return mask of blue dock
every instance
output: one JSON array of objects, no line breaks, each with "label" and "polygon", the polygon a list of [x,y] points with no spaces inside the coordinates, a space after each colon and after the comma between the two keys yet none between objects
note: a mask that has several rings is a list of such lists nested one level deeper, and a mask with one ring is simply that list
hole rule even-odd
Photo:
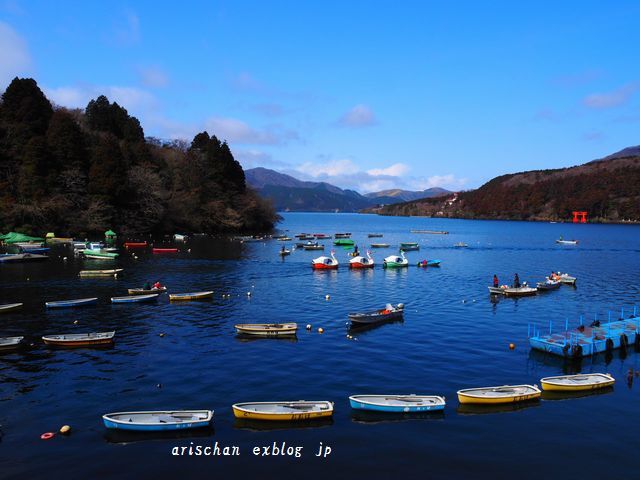
[{"label": "blue dock", "polygon": [[596,322],[590,326],[582,325],[582,318],[581,325],[576,328],[569,330],[566,321],[564,331],[554,333],[550,323],[548,333],[541,333],[536,325],[529,325],[529,341],[532,348],[567,358],[577,358],[594,355],[598,353],[609,352],[617,349],[640,344],[640,316],[637,316],[634,308],[634,315],[625,320],[622,314],[620,319],[603,323]]}]

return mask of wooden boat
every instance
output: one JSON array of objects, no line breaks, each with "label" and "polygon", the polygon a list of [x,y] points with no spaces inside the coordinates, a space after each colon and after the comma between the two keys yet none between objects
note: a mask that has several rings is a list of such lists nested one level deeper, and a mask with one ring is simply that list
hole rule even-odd
[{"label": "wooden boat", "polygon": [[559,391],[570,392],[590,390],[600,389],[614,386],[615,380],[610,374],[594,373],[582,374],[548,377],[542,378],[541,383],[542,389],[546,391]]},{"label": "wooden boat", "polygon": [[385,258],[383,262],[383,268],[400,268],[408,266],[408,260],[405,256],[403,250],[401,250],[399,255],[392,255]]},{"label": "wooden boat", "polygon": [[373,243],[369,246],[371,246],[371,248],[388,248],[390,245],[386,243]]},{"label": "wooden boat", "polygon": [[83,270],[79,272],[80,277],[86,277],[107,276],[116,276],[124,270],[122,269],[110,269],[108,270]]},{"label": "wooden boat", "polygon": [[356,256],[349,261],[349,267],[354,269],[373,268],[374,266],[374,260],[371,255],[369,251],[366,252],[366,257],[360,255]]},{"label": "wooden boat", "polygon": [[446,403],[444,397],[438,396],[428,396],[409,394],[411,395],[355,395],[349,397],[351,408],[358,410],[363,410],[385,412],[408,413],[412,413],[444,410]]},{"label": "wooden boat", "polygon": [[547,277],[547,280],[543,282],[537,282],[536,287],[538,291],[545,291],[554,290],[558,289],[561,285],[561,282],[557,281],[549,280]]},{"label": "wooden boat", "polygon": [[8,304],[0,305],[0,314],[3,313],[8,313],[19,309],[23,307],[23,303],[11,303],[13,304]]},{"label": "wooden boat", "polygon": [[383,237],[383,234],[375,233],[369,233],[368,236],[368,238],[379,238]]},{"label": "wooden boat", "polygon": [[576,245],[580,242],[577,240],[569,240],[557,239],[556,242],[557,244],[568,245]]},{"label": "wooden boat", "polygon": [[313,234],[313,237],[317,239],[330,239],[333,237],[330,235],[328,235],[320,233],[315,233],[317,234]]},{"label": "wooden boat", "polygon": [[531,296],[537,294],[537,288],[526,286],[524,286],[517,288],[504,285],[500,287],[494,287],[492,286],[488,287],[491,294],[497,294],[504,295],[508,297],[516,297]]},{"label": "wooden boat", "polygon": [[361,313],[349,313],[348,316],[352,324],[370,324],[380,322],[384,322],[402,319],[404,311],[404,303],[400,303],[395,306],[388,304],[383,309]]},{"label": "wooden boat", "polygon": [[176,253],[178,252],[178,248],[155,248],[155,246],[152,250],[152,253],[156,254],[167,253]]},{"label": "wooden boat", "polygon": [[144,242],[126,242],[124,243],[124,247],[128,249],[131,248],[145,248],[149,245],[148,244],[145,240]]},{"label": "wooden boat", "polygon": [[45,302],[46,308],[67,308],[83,306],[96,304],[98,299],[96,296],[91,298],[86,298],[70,300]]},{"label": "wooden boat", "polygon": [[82,250],[82,254],[87,258],[104,260],[111,260],[116,259],[119,255],[118,253],[110,252],[99,249],[86,249]]},{"label": "wooden boat", "polygon": [[22,262],[39,261],[48,260],[49,258],[48,256],[40,254],[30,253],[26,253],[12,254],[0,254],[0,262],[4,263],[15,262]]},{"label": "wooden boat", "polygon": [[454,243],[454,247],[459,248],[467,248],[468,246],[469,245],[463,242],[459,242],[455,244]]},{"label": "wooden boat", "polygon": [[298,328],[297,323],[286,323],[280,324],[276,323],[274,324],[236,324],[234,327],[239,334],[255,335],[260,336],[279,336],[296,335],[297,330]]},{"label": "wooden boat", "polygon": [[161,286],[163,287],[157,288],[146,289],[140,288],[128,289],[128,294],[131,295],[143,295],[157,293],[162,293],[166,291],[168,287],[164,286]]},{"label": "wooden boat", "polygon": [[287,236],[284,236],[282,237],[277,238],[278,241],[290,241],[293,239]]},{"label": "wooden boat", "polygon": [[214,292],[212,291],[204,291],[200,292],[194,292],[186,293],[170,294],[169,297],[170,301],[180,301],[197,300],[208,299],[212,297]]},{"label": "wooden boat", "polygon": [[527,385],[504,385],[506,386],[487,387],[464,389],[457,392],[459,402],[462,404],[499,404],[520,402],[539,399],[541,395],[541,391],[537,386]]},{"label": "wooden boat", "polygon": [[413,229],[409,232],[413,233],[430,234],[447,234],[450,232],[446,231],[442,231],[422,230],[417,230]]},{"label": "wooden boat", "polygon": [[105,428],[138,431],[166,431],[192,429],[201,428],[210,426],[213,416],[213,411],[209,410],[184,410],[180,411],[149,411],[123,412],[109,413],[102,416]]},{"label": "wooden boat", "polygon": [[156,301],[160,294],[156,293],[154,294],[138,295],[130,296],[112,297],[111,300],[112,303],[136,303],[151,302]]},{"label": "wooden boat", "polygon": [[331,417],[333,414],[333,403],[328,401],[302,401],[280,402],[259,402],[237,403],[232,406],[235,418],[246,418],[258,420],[277,421],[295,421],[317,419],[325,417]]},{"label": "wooden boat", "polygon": [[325,256],[321,256],[317,258],[312,260],[311,264],[313,269],[320,269],[318,270],[329,269],[334,270],[338,268],[339,263],[334,254],[335,253],[332,249],[330,257]]},{"label": "wooden boat", "polygon": [[286,249],[282,249],[279,251],[279,255],[282,256],[287,256],[291,254],[291,250]]},{"label": "wooden boat", "polygon": [[334,236],[334,238],[339,239],[347,239],[351,237],[351,233],[335,233]]},{"label": "wooden boat", "polygon": [[419,246],[418,243],[414,242],[403,242],[401,243],[400,244],[400,250],[403,251],[412,251],[419,250]]},{"label": "wooden boat", "polygon": [[418,267],[439,267],[441,262],[441,260],[435,259],[433,260],[424,260],[420,262],[416,263]]},{"label": "wooden boat", "polygon": [[348,238],[337,237],[337,234],[336,236],[336,240],[332,243],[336,246],[343,246],[347,247],[356,245],[355,244],[355,243],[352,239]]},{"label": "wooden boat", "polygon": [[17,348],[21,346],[21,343],[24,338],[22,335],[18,337],[0,337],[0,350],[7,350]]},{"label": "wooden boat", "polygon": [[83,334],[73,334],[55,335],[43,336],[42,338],[43,342],[47,345],[71,347],[79,347],[101,345],[107,345],[112,344],[115,331],[111,331],[109,332],[95,332]]},{"label": "wooden boat", "polygon": [[187,240],[188,236],[183,234],[174,234],[173,237],[174,241],[179,242],[184,242]]}]

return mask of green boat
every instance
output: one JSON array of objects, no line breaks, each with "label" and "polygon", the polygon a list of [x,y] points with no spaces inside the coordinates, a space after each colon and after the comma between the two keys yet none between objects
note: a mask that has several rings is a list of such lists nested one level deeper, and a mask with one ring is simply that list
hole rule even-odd
[{"label": "green boat", "polygon": [[355,245],[355,244],[354,240],[347,238],[342,238],[334,240],[334,245],[339,246],[346,246],[350,247]]},{"label": "green boat", "polygon": [[400,250],[405,251],[419,250],[419,246],[418,243],[414,242],[402,242],[404,243],[400,243]]},{"label": "green boat", "polygon": [[101,250],[95,249],[86,249],[81,251],[86,258],[99,259],[115,259],[120,255],[117,253],[109,252]]}]

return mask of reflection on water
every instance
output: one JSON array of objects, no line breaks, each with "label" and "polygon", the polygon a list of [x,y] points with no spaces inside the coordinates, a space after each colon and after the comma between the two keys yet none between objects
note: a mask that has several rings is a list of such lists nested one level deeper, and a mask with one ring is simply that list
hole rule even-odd
[{"label": "reflection on water", "polygon": [[443,420],[445,417],[445,411],[420,412],[414,413],[397,413],[381,412],[357,410],[353,409],[351,413],[352,422],[366,424],[378,424],[413,421],[436,420]]},{"label": "reflection on water", "polygon": [[481,415],[486,414],[509,413],[540,406],[541,404],[539,400],[532,400],[524,402],[514,402],[506,404],[458,404],[457,413],[461,415]]},{"label": "reflection on water", "polygon": [[205,427],[196,429],[184,430],[148,432],[140,431],[131,431],[115,429],[105,429],[103,437],[106,442],[118,444],[127,444],[139,442],[180,440],[212,437],[215,433],[214,427]]},{"label": "reflection on water", "polygon": [[611,394],[614,390],[614,386],[608,387],[591,390],[571,392],[569,391],[542,391],[542,399],[546,401],[567,400],[575,399],[579,398]]},{"label": "reflection on water", "polygon": [[293,421],[266,421],[254,420],[243,418],[234,418],[234,428],[239,430],[260,431],[285,430],[296,429],[314,429],[332,426],[334,423],[333,417],[322,417],[315,420]]}]

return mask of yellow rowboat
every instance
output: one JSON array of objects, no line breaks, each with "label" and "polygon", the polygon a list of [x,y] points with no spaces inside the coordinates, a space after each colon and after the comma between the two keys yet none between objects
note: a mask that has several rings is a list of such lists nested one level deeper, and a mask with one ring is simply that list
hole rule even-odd
[{"label": "yellow rowboat", "polygon": [[179,301],[196,300],[207,299],[212,297],[214,292],[212,291],[206,291],[202,292],[195,292],[174,294],[170,294],[169,297],[170,301]]},{"label": "yellow rowboat", "polygon": [[115,331],[109,332],[102,332],[82,334],[51,335],[42,337],[44,343],[48,345],[71,347],[78,347],[102,345],[108,345],[112,344]]},{"label": "yellow rowboat", "polygon": [[611,386],[615,383],[615,379],[610,374],[594,373],[589,374],[583,374],[549,377],[542,378],[541,383],[542,389],[546,391],[563,391],[567,392],[591,390],[606,388]]},{"label": "yellow rowboat", "polygon": [[239,403],[232,406],[235,417],[249,419],[271,421],[299,421],[310,420],[329,417],[333,416],[333,403],[328,401],[307,401],[302,400],[290,402],[261,402]]},{"label": "yellow rowboat", "polygon": [[234,326],[238,334],[256,335],[261,336],[276,336],[295,335],[298,328],[297,323],[287,323],[283,324],[238,324]]},{"label": "yellow rowboat", "polygon": [[459,402],[462,404],[501,404],[528,401],[529,400],[539,399],[541,395],[541,391],[537,386],[525,385],[504,385],[506,386],[487,387],[464,389],[457,392]]}]

